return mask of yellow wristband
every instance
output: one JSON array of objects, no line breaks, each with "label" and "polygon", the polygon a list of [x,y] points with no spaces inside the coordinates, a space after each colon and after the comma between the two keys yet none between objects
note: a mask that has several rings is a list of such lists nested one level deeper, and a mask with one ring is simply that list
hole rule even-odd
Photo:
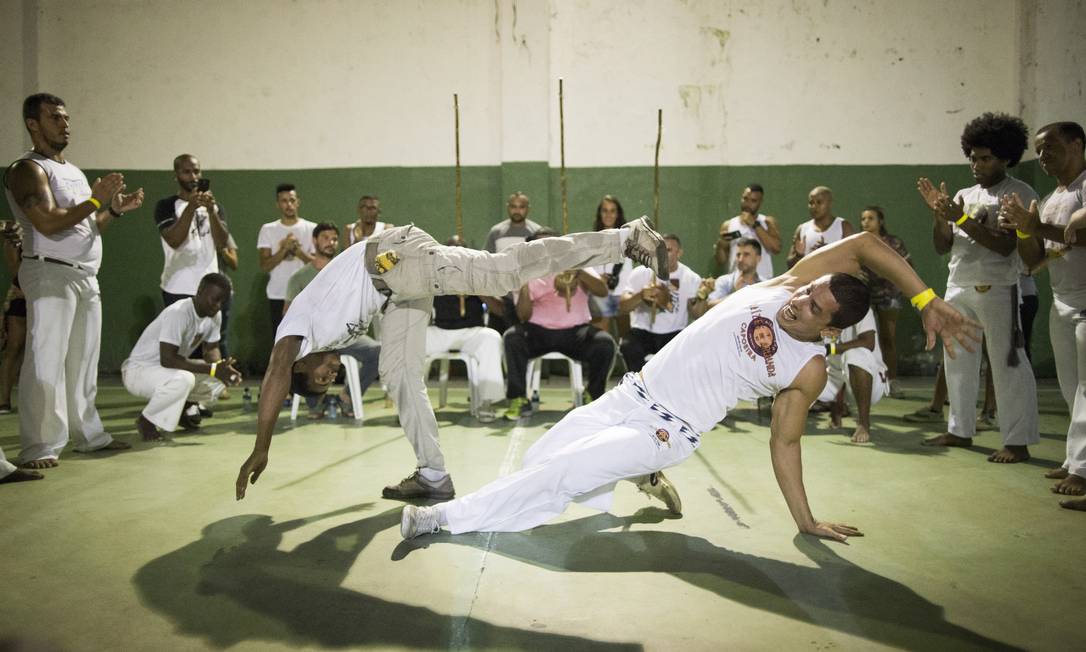
[{"label": "yellow wristband", "polygon": [[1016,229],[1016,234],[1018,239],[1024,240],[1032,238],[1031,234],[1026,233],[1018,229]]},{"label": "yellow wristband", "polygon": [[919,311],[921,311],[937,296],[932,288],[929,288],[924,291],[914,296],[910,300],[911,304]]},{"label": "yellow wristband", "polygon": [[213,379],[215,376],[218,363],[214,361],[211,365],[210,374],[209,374]]},{"label": "yellow wristband", "polygon": [[955,224],[960,226],[961,225],[971,217],[967,214],[963,214],[958,220],[956,220]]},{"label": "yellow wristband", "polygon": [[101,202],[92,196],[86,201],[89,201],[94,206],[96,210],[100,210],[102,205]]}]

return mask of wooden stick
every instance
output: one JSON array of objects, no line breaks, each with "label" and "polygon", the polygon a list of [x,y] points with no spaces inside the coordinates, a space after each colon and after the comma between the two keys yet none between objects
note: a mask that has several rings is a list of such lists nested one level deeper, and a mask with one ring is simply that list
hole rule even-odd
[{"label": "wooden stick", "polygon": [[[462,199],[460,148],[460,136],[459,113],[458,95],[454,92],[454,113],[455,135],[455,220],[456,234],[461,244],[463,244]],[[459,303],[460,315],[462,318],[466,315],[465,295],[459,295]]]},{"label": "wooden stick", "polygon": [[[564,127],[564,83],[562,78],[559,78],[559,106],[560,128],[560,179],[562,222],[562,230],[563,236],[569,232],[569,223],[567,193],[567,182],[565,170]],[[571,312],[572,286],[567,282],[564,289],[565,301],[567,312]],[[562,274],[572,276],[568,271]]]},{"label": "wooden stick", "polygon": [[658,110],[658,124],[657,137],[655,147],[654,174],[654,208],[653,217],[656,228],[660,229],[660,218],[659,214],[660,200],[659,161],[662,136],[662,108]]}]

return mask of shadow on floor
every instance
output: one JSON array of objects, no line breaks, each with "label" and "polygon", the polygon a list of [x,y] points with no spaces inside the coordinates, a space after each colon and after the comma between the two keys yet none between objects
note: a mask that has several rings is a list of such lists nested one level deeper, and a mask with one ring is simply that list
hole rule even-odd
[{"label": "shadow on floor", "polygon": [[523,533],[450,535],[446,533],[400,543],[392,555],[394,560],[434,543],[451,543],[487,549],[507,557],[550,570],[585,573],[668,573],[693,585],[740,604],[892,646],[906,649],[1005,650],[1019,649],[946,621],[943,608],[923,598],[905,585],[866,570],[838,556],[824,542],[798,534],[793,544],[816,564],[814,568],[727,550],[702,538],[664,531],[628,531],[632,524],[659,522],[667,516],[663,510],[647,508],[628,518],[604,514],[543,527]]},{"label": "shadow on floor", "polygon": [[[372,508],[372,502],[321,515],[277,524],[266,515],[242,515],[220,520],[205,527],[200,539],[152,561],[138,570],[132,581],[143,603],[175,624],[177,635],[202,638],[215,647],[226,648],[244,641],[272,641],[294,646],[354,647],[367,645],[449,649],[455,643],[472,649],[639,650],[641,645],[599,642],[587,639],[494,625],[481,620],[441,614],[430,609],[389,601],[340,586],[359,555],[379,531],[399,526],[400,507],[327,530],[289,552],[278,549],[284,533],[315,521]],[[416,595],[426,583],[423,578],[402,590]],[[377,585],[382,581],[377,575],[370,580]]]}]

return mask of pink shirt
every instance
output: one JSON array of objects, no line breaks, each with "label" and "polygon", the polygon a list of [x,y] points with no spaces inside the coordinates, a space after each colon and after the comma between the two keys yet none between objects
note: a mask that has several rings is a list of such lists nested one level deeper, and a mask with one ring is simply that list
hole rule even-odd
[{"label": "pink shirt", "polygon": [[567,312],[564,293],[560,294],[554,288],[554,275],[530,281],[528,285],[532,304],[532,315],[528,321],[538,326],[549,329],[567,329],[587,323],[591,321],[588,296],[579,284],[570,299],[570,308]]}]

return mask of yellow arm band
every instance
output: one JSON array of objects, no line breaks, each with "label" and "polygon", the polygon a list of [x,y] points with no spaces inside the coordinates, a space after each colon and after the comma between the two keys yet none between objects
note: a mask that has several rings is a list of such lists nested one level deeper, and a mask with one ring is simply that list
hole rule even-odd
[{"label": "yellow arm band", "polygon": [[955,224],[960,226],[961,225],[971,217],[967,214],[963,214],[958,220],[956,220]]},{"label": "yellow arm band", "polygon": [[1023,240],[1030,239],[1032,236],[1029,234],[1022,231],[1018,229],[1016,229],[1016,234],[1017,238]]},{"label": "yellow arm band", "polygon": [[216,371],[218,364],[217,362],[212,362],[211,365],[210,371],[210,375],[213,379],[216,375]]},{"label": "yellow arm band", "polygon": [[102,205],[101,202],[92,196],[92,197],[88,198],[88,202],[92,203],[96,210],[100,210]]},{"label": "yellow arm band", "polygon": [[910,300],[911,304],[919,311],[921,311],[937,296],[932,288],[929,288],[924,291],[914,296]]}]

